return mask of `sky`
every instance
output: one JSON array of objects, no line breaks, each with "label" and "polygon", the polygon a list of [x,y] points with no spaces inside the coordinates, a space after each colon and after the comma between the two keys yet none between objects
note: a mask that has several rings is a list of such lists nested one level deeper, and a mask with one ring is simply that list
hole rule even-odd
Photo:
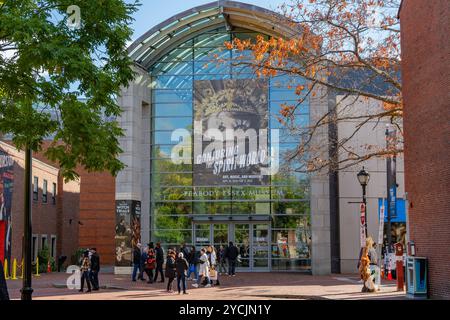
[{"label": "sky", "polygon": [[[139,11],[134,14],[135,20],[133,24],[134,34],[132,40],[135,40],[151,28],[161,22],[171,17],[176,14],[196,6],[212,2],[215,0],[140,0],[141,4]],[[256,5],[267,9],[276,10],[279,5],[286,2],[286,0],[240,0],[240,2]],[[126,1],[131,3],[131,0]]]}]

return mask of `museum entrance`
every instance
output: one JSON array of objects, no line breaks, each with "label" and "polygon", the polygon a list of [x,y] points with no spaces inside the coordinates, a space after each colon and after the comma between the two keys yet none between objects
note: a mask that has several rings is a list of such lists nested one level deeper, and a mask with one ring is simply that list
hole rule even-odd
[{"label": "museum entrance", "polygon": [[197,248],[212,244],[218,253],[220,246],[226,247],[231,240],[237,246],[239,253],[237,268],[238,271],[269,271],[270,261],[270,224],[258,222],[215,222],[213,223],[194,223],[193,228],[193,233],[194,237],[193,242]]}]

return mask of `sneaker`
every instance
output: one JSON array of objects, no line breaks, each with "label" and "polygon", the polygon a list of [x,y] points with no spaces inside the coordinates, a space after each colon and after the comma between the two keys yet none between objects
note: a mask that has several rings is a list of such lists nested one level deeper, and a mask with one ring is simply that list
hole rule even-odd
[{"label": "sneaker", "polygon": [[192,286],[196,288],[198,288],[198,284],[197,283],[193,283]]},{"label": "sneaker", "polygon": [[235,277],[237,275],[234,274],[231,276]]},{"label": "sneaker", "polygon": [[205,288],[207,288],[211,287],[211,284],[207,284],[206,286],[205,284]]},{"label": "sneaker", "polygon": [[184,295],[185,293],[185,295],[190,293],[186,292],[183,292]]}]

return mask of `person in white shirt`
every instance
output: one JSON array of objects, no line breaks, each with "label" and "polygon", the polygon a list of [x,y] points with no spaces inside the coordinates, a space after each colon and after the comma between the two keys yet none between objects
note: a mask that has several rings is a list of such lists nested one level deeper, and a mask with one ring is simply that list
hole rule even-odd
[{"label": "person in white shirt", "polygon": [[201,251],[199,261],[200,264],[199,275],[197,283],[192,283],[193,287],[199,287],[200,284],[203,277],[205,278],[204,283],[206,283],[205,287],[211,287],[211,285],[209,281],[209,275],[210,263],[208,257],[204,248],[202,248]]}]

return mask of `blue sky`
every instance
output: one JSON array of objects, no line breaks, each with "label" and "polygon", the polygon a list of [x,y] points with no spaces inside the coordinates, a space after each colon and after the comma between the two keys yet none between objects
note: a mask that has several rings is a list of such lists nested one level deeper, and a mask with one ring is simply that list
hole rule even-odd
[{"label": "blue sky", "polygon": [[[134,31],[133,40],[136,40],[141,35],[147,31],[152,27],[178,13],[199,5],[213,2],[213,0],[141,0],[141,4],[139,11],[134,14],[135,20],[133,24]],[[241,0],[241,2],[257,5],[269,9],[276,10],[279,5],[286,2],[286,0]]]}]

